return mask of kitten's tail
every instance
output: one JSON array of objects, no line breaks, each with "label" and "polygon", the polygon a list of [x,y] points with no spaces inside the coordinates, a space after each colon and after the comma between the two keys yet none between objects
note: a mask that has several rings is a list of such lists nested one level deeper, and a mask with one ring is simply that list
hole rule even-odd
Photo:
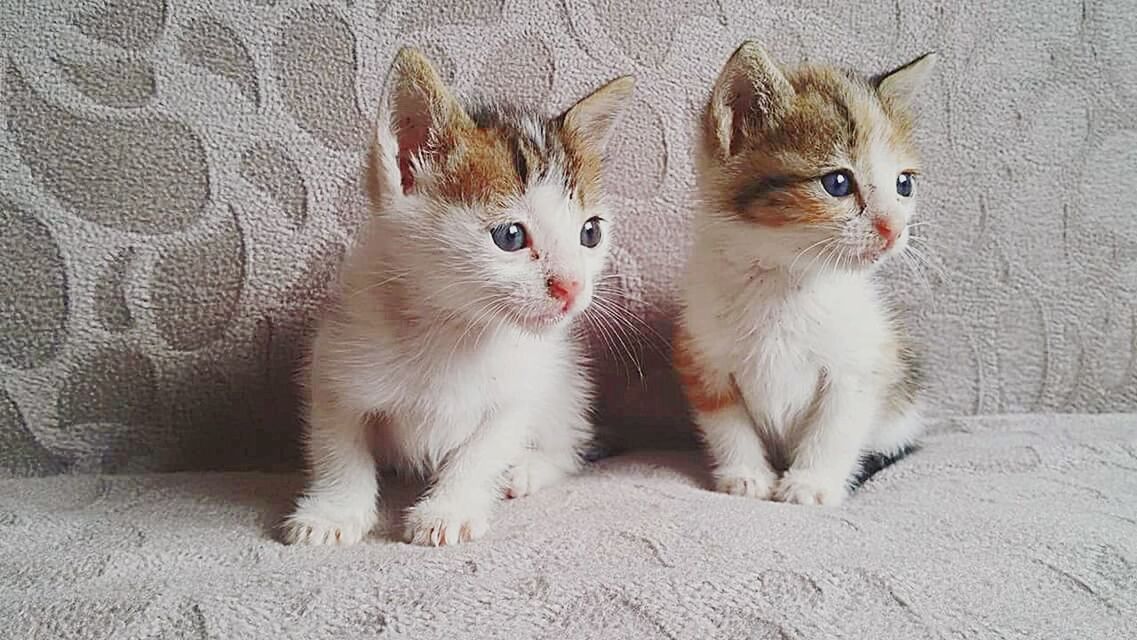
[{"label": "kitten's tail", "polygon": [[848,483],[850,492],[857,490],[876,474],[886,468],[919,449],[917,445],[908,445],[894,453],[886,454],[878,452],[869,453],[862,456],[860,466],[849,479]]}]

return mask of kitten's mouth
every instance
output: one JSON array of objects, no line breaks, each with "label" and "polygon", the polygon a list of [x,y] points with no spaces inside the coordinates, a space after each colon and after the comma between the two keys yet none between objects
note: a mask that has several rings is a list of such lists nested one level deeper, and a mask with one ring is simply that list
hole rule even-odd
[{"label": "kitten's mouth", "polygon": [[863,266],[869,266],[880,263],[890,256],[892,252],[889,248],[878,248],[869,250],[860,255],[860,260]]},{"label": "kitten's mouth", "polygon": [[569,314],[562,311],[557,311],[541,314],[531,314],[519,315],[515,317],[515,321],[524,329],[534,332],[540,332],[548,329],[562,322]]}]

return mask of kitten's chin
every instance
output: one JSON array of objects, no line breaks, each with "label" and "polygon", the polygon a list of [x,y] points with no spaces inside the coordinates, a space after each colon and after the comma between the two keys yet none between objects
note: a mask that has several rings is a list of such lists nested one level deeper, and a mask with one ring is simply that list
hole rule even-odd
[{"label": "kitten's chin", "polygon": [[861,257],[862,268],[867,269],[873,269],[883,264],[888,261],[894,256],[903,252],[905,247],[903,244],[898,244],[886,249],[875,249],[868,252]]},{"label": "kitten's chin", "polygon": [[892,258],[896,254],[904,250],[902,245],[894,245],[889,247],[871,247],[859,252],[849,252],[829,266],[843,271],[856,272],[875,269]]},{"label": "kitten's chin", "polygon": [[857,260],[852,262],[852,265],[859,270],[868,269],[872,269],[879,265],[887,259],[887,253],[879,250],[871,250],[861,255]]},{"label": "kitten's chin", "polygon": [[[823,264],[818,263],[806,265],[805,269],[799,268],[795,271],[802,274],[819,275],[836,272],[843,273],[856,273],[874,270],[889,259],[893,251],[870,250],[859,254],[851,253],[838,260],[832,260]],[[791,272],[795,270],[790,268]]]},{"label": "kitten's chin", "polygon": [[553,331],[569,322],[572,316],[572,313],[556,311],[551,313],[535,315],[523,315],[517,314],[513,316],[513,322],[520,329],[534,335],[542,335]]},{"label": "kitten's chin", "polygon": [[890,253],[873,250],[851,259],[843,265],[845,271],[854,272],[870,271],[875,269],[888,259]]}]

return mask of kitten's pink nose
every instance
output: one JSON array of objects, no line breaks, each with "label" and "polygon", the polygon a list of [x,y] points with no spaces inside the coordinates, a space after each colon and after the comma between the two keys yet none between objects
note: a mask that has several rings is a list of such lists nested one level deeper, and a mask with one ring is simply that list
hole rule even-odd
[{"label": "kitten's pink nose", "polygon": [[567,311],[573,304],[581,289],[581,283],[577,280],[567,280],[557,277],[550,277],[547,281],[547,285],[550,296],[562,303],[562,310]]},{"label": "kitten's pink nose", "polygon": [[891,248],[896,239],[899,234],[896,227],[891,224],[886,218],[876,218],[873,223],[875,229],[878,233],[886,242],[885,249]]}]

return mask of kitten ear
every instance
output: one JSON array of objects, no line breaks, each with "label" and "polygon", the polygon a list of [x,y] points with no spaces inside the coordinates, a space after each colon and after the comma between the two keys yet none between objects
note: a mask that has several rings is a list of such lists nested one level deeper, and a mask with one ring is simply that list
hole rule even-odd
[{"label": "kitten ear", "polygon": [[787,109],[794,94],[794,90],[778,66],[759,43],[751,40],[743,43],[732,55],[720,73],[713,87],[707,115],[707,132],[716,144],[720,156],[727,157],[737,152],[751,131],[763,122],[776,120]]},{"label": "kitten ear", "polygon": [[937,54],[933,52],[925,54],[898,68],[874,78],[873,84],[883,100],[906,106],[910,105],[918,92],[926,82],[935,66]]},{"label": "kitten ear", "polygon": [[623,76],[609,82],[579,101],[560,116],[564,129],[569,133],[585,142],[597,151],[603,150],[609,140],[614,124],[626,106],[634,92],[635,81],[632,76]]},{"label": "kitten ear", "polygon": [[472,120],[430,62],[423,54],[412,48],[403,48],[397,54],[389,72],[379,114],[379,124],[375,143],[372,152],[369,182],[373,199],[377,200],[395,193],[407,194],[414,187],[415,181],[413,157],[427,148],[428,144],[444,131],[472,126]]}]

